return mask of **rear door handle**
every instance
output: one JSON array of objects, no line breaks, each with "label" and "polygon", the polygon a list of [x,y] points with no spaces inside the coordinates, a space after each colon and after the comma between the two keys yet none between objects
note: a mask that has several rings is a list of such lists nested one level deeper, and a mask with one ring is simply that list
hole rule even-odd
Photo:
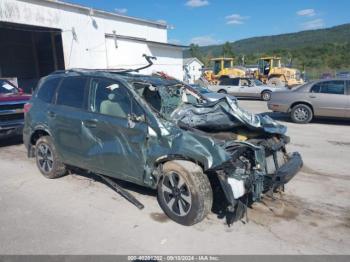
[{"label": "rear door handle", "polygon": [[91,119],[89,120],[84,120],[83,123],[84,126],[90,128],[96,128],[97,126],[98,120],[96,119]]},{"label": "rear door handle", "polygon": [[53,111],[48,111],[48,113],[47,113],[50,118],[52,118],[56,117],[56,113],[52,112]]}]

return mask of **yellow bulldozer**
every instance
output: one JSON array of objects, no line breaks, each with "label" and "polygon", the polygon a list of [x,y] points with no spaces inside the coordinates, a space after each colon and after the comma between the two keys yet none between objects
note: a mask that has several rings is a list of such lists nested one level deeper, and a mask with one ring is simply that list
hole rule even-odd
[{"label": "yellow bulldozer", "polygon": [[281,66],[281,57],[272,56],[270,57],[263,57],[258,60],[258,69],[255,73],[255,77],[264,83],[273,86],[277,86],[279,87],[284,86],[291,87],[302,84],[304,83],[299,70],[294,68],[284,67]]},{"label": "yellow bulldozer", "polygon": [[212,84],[216,84],[221,76],[238,77],[244,77],[245,75],[245,69],[240,67],[234,67],[233,64],[234,59],[232,58],[228,58],[221,57],[217,58],[214,58],[210,60],[213,64],[213,69],[204,71],[204,78]]}]

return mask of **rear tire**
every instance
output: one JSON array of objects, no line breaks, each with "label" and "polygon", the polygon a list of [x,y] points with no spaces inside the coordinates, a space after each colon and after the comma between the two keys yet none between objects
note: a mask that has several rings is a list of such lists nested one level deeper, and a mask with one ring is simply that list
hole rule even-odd
[{"label": "rear tire", "polygon": [[159,204],[168,217],[180,224],[188,226],[195,224],[201,221],[205,218],[212,208],[213,196],[211,185],[207,177],[199,166],[191,162],[182,160],[175,160],[164,163],[163,170],[163,176],[158,185],[158,192],[157,197]]},{"label": "rear tire", "polygon": [[267,101],[269,101],[271,98],[271,92],[269,91],[263,91],[261,94],[261,96],[262,100]]},{"label": "rear tire", "polygon": [[66,166],[61,162],[59,158],[51,137],[47,136],[42,136],[37,140],[35,149],[36,163],[39,170],[46,178],[52,179],[64,176],[66,173]]},{"label": "rear tire", "polygon": [[294,106],[291,111],[291,118],[293,122],[301,124],[305,124],[310,122],[313,118],[313,112],[310,106],[303,104],[298,104]]}]

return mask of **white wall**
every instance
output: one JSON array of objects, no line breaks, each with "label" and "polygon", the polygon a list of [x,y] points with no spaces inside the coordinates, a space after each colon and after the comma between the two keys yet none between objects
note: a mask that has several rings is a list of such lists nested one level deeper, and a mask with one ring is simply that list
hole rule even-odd
[{"label": "white wall", "polygon": [[[114,54],[111,50],[109,41],[105,37],[106,33],[112,34],[114,29],[117,35],[123,35],[135,37],[144,38],[150,41],[167,43],[167,29],[163,26],[140,21],[136,21],[131,18],[120,17],[96,12],[90,17],[88,10],[82,10],[81,8],[63,5],[54,1],[32,0],[0,0],[0,21],[47,27],[61,29],[65,64],[66,68],[80,67],[87,68],[102,68],[141,63],[140,57],[143,53],[163,55],[158,62],[163,65],[162,71],[168,71],[177,77],[182,70],[179,59],[182,65],[182,49],[167,48],[149,47],[145,44],[125,42],[120,43],[120,47]],[[75,40],[73,36],[72,28],[73,26],[76,36]]]},{"label": "white wall", "polygon": [[192,62],[184,66],[186,66],[187,67],[188,73],[190,77],[188,80],[190,84],[194,84],[194,82],[200,78],[202,74],[201,67],[202,69],[202,65],[195,60],[192,61]]},{"label": "white wall", "polygon": [[181,49],[164,46],[149,44],[149,43],[131,40],[117,39],[117,47],[116,47],[114,38],[106,37],[107,57],[107,67],[115,69],[122,68],[135,68],[143,66],[147,64],[146,60],[141,56],[144,54],[157,57],[153,66],[144,70],[140,71],[140,73],[149,74],[157,71],[161,71],[178,79],[182,80],[182,51]]}]

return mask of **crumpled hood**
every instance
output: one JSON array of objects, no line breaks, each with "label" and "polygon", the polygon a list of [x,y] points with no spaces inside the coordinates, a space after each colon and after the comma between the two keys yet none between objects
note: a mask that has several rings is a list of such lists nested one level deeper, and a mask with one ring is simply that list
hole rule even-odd
[{"label": "crumpled hood", "polygon": [[258,115],[248,112],[240,107],[237,102],[238,101],[233,100],[226,96],[218,101],[201,104],[184,104],[178,107],[171,115],[171,119],[175,120],[179,126],[184,125],[210,132],[229,131],[241,126],[245,126],[253,130],[262,130],[265,132],[273,134],[285,134],[287,129],[285,126],[278,123],[268,116],[264,115]]}]

